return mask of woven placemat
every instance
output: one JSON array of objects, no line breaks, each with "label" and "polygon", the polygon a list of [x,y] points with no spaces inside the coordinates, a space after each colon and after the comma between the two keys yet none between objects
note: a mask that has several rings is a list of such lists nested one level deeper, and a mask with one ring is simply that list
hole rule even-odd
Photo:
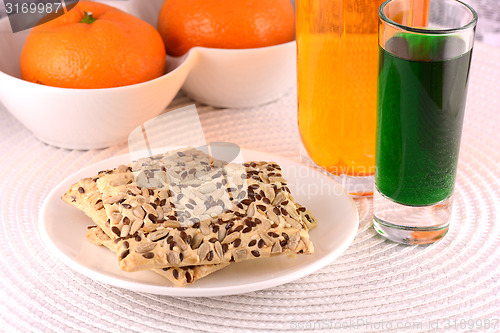
[{"label": "woven placemat", "polygon": [[[498,81],[500,74],[500,49],[479,44],[475,48],[451,229],[443,240],[428,246],[403,246],[385,240],[376,234],[371,226],[372,199],[357,199],[361,223],[356,238],[344,254],[327,267],[296,282],[244,295],[206,298],[179,298],[132,292],[102,284],[73,271],[50,256],[42,244],[37,225],[37,217],[41,204],[50,190],[65,177],[83,167],[108,157],[127,152],[127,146],[121,145],[102,150],[74,151],[54,148],[40,142],[1,107],[0,116],[0,331],[27,332],[107,331],[114,332],[193,331],[224,332],[247,331],[258,332],[350,329],[361,332],[384,331],[401,331],[404,327],[421,331],[434,331],[438,328],[453,331],[488,329],[492,331],[500,331],[500,200],[500,130],[499,126],[500,92]],[[252,109],[220,110],[202,105],[198,106],[207,141],[231,141],[244,147],[278,154],[297,159],[299,155],[299,140],[296,125],[296,97],[293,91],[278,101]],[[181,94],[169,108],[175,108],[193,103]]]}]

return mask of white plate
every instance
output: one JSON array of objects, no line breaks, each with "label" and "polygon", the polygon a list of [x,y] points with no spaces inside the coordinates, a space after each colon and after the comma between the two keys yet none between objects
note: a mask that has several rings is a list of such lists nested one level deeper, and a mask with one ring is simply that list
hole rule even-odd
[{"label": "white plate", "polygon": [[246,293],[280,285],[303,277],[327,265],[344,252],[353,240],[358,228],[358,217],[356,205],[339,184],[317,170],[278,156],[260,152],[242,150],[243,160],[263,160],[276,162],[281,166],[295,200],[312,211],[318,222],[318,227],[309,233],[315,248],[314,255],[299,255],[294,258],[285,256],[247,261],[233,264],[200,280],[189,286],[181,288],[171,286],[163,277],[148,271],[129,273],[121,271],[118,266],[116,256],[104,247],[95,246],[86,240],[85,235],[87,226],[92,225],[92,221],[81,212],[62,201],[61,197],[71,185],[82,178],[95,176],[98,171],[130,162],[128,155],[122,155],[102,161],[77,172],[63,181],[50,193],[42,206],[39,216],[39,225],[43,241],[52,254],[73,269],[95,280],[118,287],[135,291],[174,296],[216,296]]}]

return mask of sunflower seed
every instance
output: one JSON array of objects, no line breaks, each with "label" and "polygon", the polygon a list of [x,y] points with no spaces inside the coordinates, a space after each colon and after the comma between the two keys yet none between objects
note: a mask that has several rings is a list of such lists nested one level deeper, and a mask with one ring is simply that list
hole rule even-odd
[{"label": "sunflower seed", "polygon": [[205,215],[209,215],[211,217],[215,217],[221,214],[223,210],[224,209],[220,206],[213,206],[204,213]]},{"label": "sunflower seed", "polygon": [[262,222],[262,230],[267,231],[271,228],[271,222],[269,220],[265,219]]},{"label": "sunflower seed", "polygon": [[272,255],[273,254],[281,253],[282,251],[282,249],[280,244],[277,240],[273,245],[271,251]]},{"label": "sunflower seed", "polygon": [[142,244],[138,246],[135,250],[136,252],[140,254],[152,251],[156,246],[159,243],[145,243],[147,244]]},{"label": "sunflower seed", "polygon": [[271,246],[273,244],[273,240],[267,234],[267,233],[260,231],[258,231],[259,236],[264,242],[266,246]]},{"label": "sunflower seed", "polygon": [[141,190],[136,186],[130,186],[126,188],[128,189],[127,190],[132,193],[132,194],[137,195],[141,194]]},{"label": "sunflower seed", "polygon": [[177,181],[181,180],[181,179],[180,175],[172,170],[168,170],[166,174],[167,174],[167,178],[168,182],[172,184],[176,184],[177,182]]},{"label": "sunflower seed", "polygon": [[162,199],[166,199],[170,197],[169,194],[169,190],[164,188],[163,189],[158,191],[158,197]]},{"label": "sunflower seed", "polygon": [[127,225],[123,225],[123,226],[120,233],[120,237],[124,237],[128,235],[130,231],[131,227],[128,223]]},{"label": "sunflower seed", "polygon": [[198,191],[204,194],[206,194],[213,193],[216,189],[216,185],[213,183],[206,183],[198,188]]},{"label": "sunflower seed", "polygon": [[239,233],[234,232],[225,237],[222,243],[227,244],[231,243],[238,238],[239,238]]},{"label": "sunflower seed", "polygon": [[259,175],[262,181],[267,184],[268,182],[269,184],[269,179],[267,175],[264,173],[260,173]]},{"label": "sunflower seed", "polygon": [[179,235],[175,234],[174,235],[174,240],[177,244],[178,247],[183,251],[187,250],[188,248],[187,244],[185,242]]},{"label": "sunflower seed", "polygon": [[149,222],[146,220],[143,227],[142,226],[142,231],[149,233],[155,231],[157,229],[157,225],[153,223]]},{"label": "sunflower seed", "polygon": [[203,235],[209,235],[211,232],[209,227],[207,223],[206,222],[202,222],[201,224],[200,222],[200,230]]},{"label": "sunflower seed", "polygon": [[119,176],[121,177],[117,177],[110,181],[110,185],[113,186],[120,186],[124,185],[128,183],[129,179],[123,176]]},{"label": "sunflower seed", "polygon": [[274,211],[270,209],[270,210],[266,212],[267,217],[274,223],[279,224],[280,222],[279,218]]},{"label": "sunflower seed", "polygon": [[203,239],[203,235],[199,233],[198,233],[196,234],[195,234],[190,244],[190,245],[192,249],[198,249]]},{"label": "sunflower seed", "polygon": [[285,221],[292,227],[296,229],[302,229],[303,227],[300,223],[293,219],[288,216],[284,216]]},{"label": "sunflower seed", "polygon": [[168,235],[169,231],[168,229],[161,229],[154,232],[148,234],[147,238],[151,240],[152,241],[156,241]]},{"label": "sunflower seed", "polygon": [[157,189],[158,188],[162,188],[164,183],[159,179],[155,177],[151,178],[149,178],[149,188],[153,188]]},{"label": "sunflower seed", "polygon": [[284,194],[283,192],[279,192],[275,197],[273,201],[272,202],[272,203],[274,206],[278,206],[280,203],[286,199]]},{"label": "sunflower seed", "polygon": [[140,229],[143,224],[143,220],[141,219],[136,219],[133,223],[129,232],[130,234],[134,234],[135,233]]},{"label": "sunflower seed", "polygon": [[156,215],[156,211],[151,204],[145,204],[141,207],[149,214],[151,214]]},{"label": "sunflower seed", "polygon": [[198,205],[193,209],[193,213],[195,216],[199,216],[203,214],[204,212],[205,214],[206,208],[204,204],[202,205]]},{"label": "sunflower seed", "polygon": [[275,193],[273,189],[271,187],[267,186],[264,188],[265,197],[269,199],[271,202],[273,201],[275,197]]},{"label": "sunflower seed", "polygon": [[218,241],[223,241],[226,236],[227,230],[224,228],[219,228],[218,233]]},{"label": "sunflower seed", "polygon": [[167,260],[169,264],[176,266],[180,264],[180,260],[179,253],[175,252],[176,251],[172,251],[167,254]]},{"label": "sunflower seed", "polygon": [[220,259],[224,258],[223,257],[223,251],[221,243],[218,241],[214,243],[214,248],[215,252]]},{"label": "sunflower seed", "polygon": [[177,228],[181,226],[179,222],[175,220],[171,220],[169,219],[162,223],[162,225],[166,228]]},{"label": "sunflower seed", "polygon": [[292,218],[297,220],[301,218],[300,217],[295,208],[294,204],[290,203],[285,206],[285,209]]},{"label": "sunflower seed", "polygon": [[246,211],[247,216],[252,217],[255,215],[255,203],[252,202],[248,207],[247,212]]},{"label": "sunflower seed", "polygon": [[210,245],[209,247],[208,243],[202,243],[198,249],[198,255],[200,259],[200,260],[204,260],[208,254],[210,250]]},{"label": "sunflower seed", "polygon": [[139,174],[142,175],[143,175],[144,179],[143,182],[136,181],[136,183],[142,187],[142,196],[145,198],[149,198],[151,194],[150,189],[149,189],[145,186],[149,186],[146,176],[145,177],[144,173]]},{"label": "sunflower seed", "polygon": [[216,201],[220,199],[224,194],[224,189],[222,188],[220,188],[216,190],[211,194],[213,200]]},{"label": "sunflower seed", "polygon": [[247,250],[246,249],[243,249],[236,251],[233,255],[235,261],[237,262],[242,260],[246,258],[247,254]]},{"label": "sunflower seed", "polygon": [[292,250],[295,250],[299,243],[300,237],[299,233],[296,233],[290,237],[288,244],[288,248]]}]

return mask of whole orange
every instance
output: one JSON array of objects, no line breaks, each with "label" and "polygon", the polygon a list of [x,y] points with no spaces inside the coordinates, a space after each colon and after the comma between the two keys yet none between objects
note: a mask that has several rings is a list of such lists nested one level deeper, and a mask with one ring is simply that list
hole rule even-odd
[{"label": "whole orange", "polygon": [[163,39],[168,54],[174,56],[181,56],[194,46],[235,49],[263,47],[288,42],[294,40],[294,10],[290,0],[165,0],[160,11],[158,22],[158,29]]},{"label": "whole orange", "polygon": [[32,29],[24,45],[20,59],[21,78],[25,80],[45,85],[68,88],[105,88],[129,85],[144,82],[158,77],[164,74],[166,57],[164,46],[161,37],[154,27],[140,19],[107,5],[88,1],[80,1],[76,6],[62,16]]}]

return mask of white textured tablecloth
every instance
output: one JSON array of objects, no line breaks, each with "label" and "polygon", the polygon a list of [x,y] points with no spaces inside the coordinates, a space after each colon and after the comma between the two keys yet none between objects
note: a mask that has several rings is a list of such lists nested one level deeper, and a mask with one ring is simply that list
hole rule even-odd
[{"label": "white textured tablecloth", "polygon": [[[103,150],[73,151],[55,148],[41,143],[0,105],[0,331],[27,332],[109,331],[114,332],[196,331],[225,332],[246,331],[265,332],[313,329],[317,331],[351,330],[359,332],[402,331],[405,327],[419,331],[481,331],[484,327],[497,333],[500,329],[500,49],[477,43],[474,52],[452,222],[449,234],[442,240],[429,246],[405,246],[386,241],[375,233],[371,226],[371,199],[357,199],[361,223],[356,238],[344,254],[327,267],[298,281],[274,288],[237,296],[202,298],[178,298],[131,292],[99,283],[73,271],[60,262],[52,258],[42,244],[37,225],[37,217],[41,204],[50,190],[65,177],[85,166],[114,155],[126,152],[126,146],[122,145]],[[250,109],[220,110],[202,105],[198,106],[207,141],[231,141],[243,147],[299,158],[299,141],[296,123],[296,97],[294,91],[274,103]],[[174,108],[193,102],[181,95],[169,107]]]}]

